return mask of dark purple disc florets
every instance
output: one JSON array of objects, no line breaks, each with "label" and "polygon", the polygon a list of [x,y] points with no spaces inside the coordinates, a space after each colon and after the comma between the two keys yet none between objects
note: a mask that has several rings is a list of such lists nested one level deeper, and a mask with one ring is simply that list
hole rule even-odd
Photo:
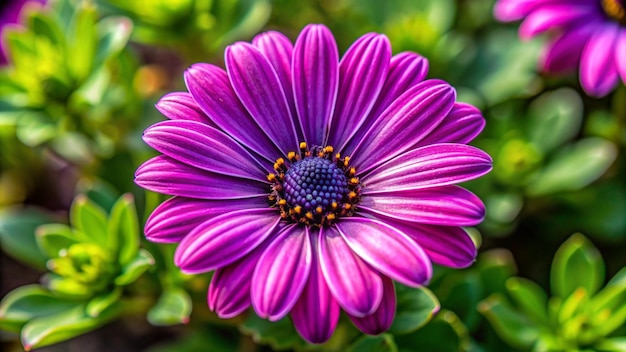
[{"label": "dark purple disc florets", "polygon": [[317,226],[332,224],[339,216],[349,216],[353,214],[356,204],[360,201],[361,186],[354,167],[349,166],[349,157],[342,158],[338,153],[333,156],[333,150],[332,146],[322,147],[315,147],[310,151],[305,144],[301,143],[300,153],[290,152],[287,156],[287,160],[281,158],[277,159],[274,168],[276,172],[268,175],[268,179],[272,184],[269,198],[271,205],[277,207],[283,219],[294,222]]}]

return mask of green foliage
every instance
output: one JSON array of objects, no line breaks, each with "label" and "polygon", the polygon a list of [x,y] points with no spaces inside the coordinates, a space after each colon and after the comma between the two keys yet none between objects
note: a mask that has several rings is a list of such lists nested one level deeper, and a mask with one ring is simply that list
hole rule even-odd
[{"label": "green foliage", "polygon": [[172,288],[166,288],[155,305],[148,311],[147,320],[154,325],[166,325],[184,324],[188,323],[192,308],[192,303],[189,295],[185,290],[174,287]]},{"label": "green foliage", "polygon": [[0,209],[0,244],[6,253],[10,253],[14,257],[26,263],[38,268],[45,268],[46,258],[44,251],[37,246],[35,234],[35,229],[42,224],[52,221],[53,217],[48,213],[40,209],[32,207],[14,207],[8,208]]},{"label": "green foliage", "polygon": [[[82,164],[94,162],[94,158],[111,156],[120,136],[133,126],[138,107],[132,86],[132,73],[134,64],[125,48],[132,29],[132,24],[127,18],[111,17],[100,19],[96,8],[91,1],[79,1],[74,7],[64,1],[55,9],[38,10],[29,12],[25,21],[26,29],[6,31],[5,35],[10,59],[13,64],[0,71],[4,87],[0,96],[0,116],[16,126],[16,134],[20,141],[30,147],[48,146],[66,159]],[[71,11],[61,11],[63,5]]]},{"label": "green foliage", "polygon": [[[477,191],[483,195],[487,208],[487,214],[483,229],[488,235],[502,236],[511,232],[526,209],[531,209],[535,203],[539,202],[545,207],[555,203],[557,198],[546,198],[555,195],[560,197],[575,198],[574,192],[583,190],[604,175],[617,158],[617,150],[615,144],[608,140],[592,136],[576,139],[580,132],[583,121],[583,103],[579,95],[571,89],[563,88],[543,93],[529,103],[527,107],[520,107],[518,102],[510,101],[500,105],[491,112],[494,116],[485,134],[486,138],[478,143],[494,157],[494,169],[491,174],[475,183]],[[576,207],[583,207],[590,204],[576,200]],[[598,198],[593,207],[602,207],[604,202]],[[623,197],[624,193],[620,192],[614,197]],[[563,214],[572,218],[571,213]]]},{"label": "green foliage", "polygon": [[192,60],[206,60],[205,56],[213,56],[227,44],[240,39],[248,38],[260,29],[266,22],[269,16],[271,8],[268,0],[242,0],[226,1],[204,0],[159,0],[150,2],[117,0],[100,0],[99,5],[107,12],[121,14],[132,19],[137,28],[133,31],[133,40],[142,43],[163,46],[172,46]]},{"label": "green foliage", "polygon": [[397,352],[398,349],[395,343],[392,335],[388,334],[384,334],[376,336],[364,336],[362,337],[349,347],[346,351],[351,352],[361,352],[359,351],[368,352]]},{"label": "green foliage", "polygon": [[[626,144],[626,87],[622,84],[605,99],[588,98],[579,87],[577,74],[550,75],[537,69],[537,61],[551,34],[528,41],[518,40],[518,23],[506,25],[493,20],[494,0],[396,0],[165,0],[143,1],[111,0],[54,0],[44,9],[33,8],[22,15],[23,27],[4,30],[2,34],[10,64],[0,68],[0,245],[5,254],[44,273],[41,284],[18,287],[4,296],[0,305],[0,329],[20,334],[24,348],[34,349],[87,333],[111,321],[137,314],[161,331],[175,335],[175,340],[149,347],[150,352],[258,350],[337,351],[508,351],[512,349],[543,351],[626,351],[626,267],[605,283],[605,275],[623,266],[626,249],[626,187],[623,149]],[[397,312],[390,330],[379,336],[363,336],[343,313],[331,339],[323,345],[308,345],[297,333],[289,317],[274,323],[258,318],[252,310],[223,322],[206,308],[206,289],[211,275],[186,276],[173,263],[175,245],[140,244],[142,223],[165,196],[139,191],[132,181],[135,168],[153,154],[140,139],[145,127],[164,118],[153,106],[157,97],[170,91],[186,91],[181,71],[194,62],[208,62],[223,67],[223,47],[237,40],[248,40],[261,30],[279,30],[294,41],[299,30],[308,23],[325,23],[334,33],[341,54],[361,34],[372,31],[388,35],[394,52],[415,51],[429,59],[429,78],[445,79],[455,87],[458,100],[478,105],[486,119],[486,130],[471,143],[487,151],[494,158],[494,169],[489,175],[464,185],[486,202],[486,218],[479,228],[484,238],[475,264],[464,270],[436,267],[429,287],[415,289],[396,284]],[[574,235],[559,248],[550,267],[550,259],[563,234],[578,232],[586,233],[598,248],[582,235]],[[18,275],[2,273],[10,287]],[[139,217],[131,193],[137,198]]]},{"label": "green foliage", "polygon": [[[0,328],[20,332],[24,348],[28,350],[65,340],[90,331],[119,316],[122,311],[123,287],[134,283],[155,261],[148,251],[139,248],[137,215],[132,197],[127,194],[120,197],[114,205],[110,215],[84,195],[77,195],[70,210],[70,225],[49,223],[41,225],[34,232],[31,225],[29,233],[36,232],[36,244],[47,259],[46,265],[50,271],[44,277],[44,285],[23,286],[9,293],[0,304]],[[190,305],[188,301],[186,307],[174,306],[178,314],[189,314]],[[169,304],[172,311],[170,295],[162,298],[157,307]]]},{"label": "green foliage", "polygon": [[440,306],[438,301],[431,291],[425,288],[419,288],[415,289],[406,287],[401,285],[396,285],[397,305],[396,314],[392,325],[389,331],[395,334],[402,334],[409,333],[418,329],[428,322],[439,310]]},{"label": "green foliage", "polygon": [[541,351],[597,350],[604,351],[619,351],[623,344],[619,336],[623,335],[626,321],[626,289],[625,270],[620,271],[604,288],[600,289],[604,281],[604,264],[600,253],[586,238],[579,234],[575,234],[562,244],[556,253],[552,265],[550,280],[553,296],[549,298],[545,292],[534,282],[521,278],[509,278],[506,283],[507,292],[513,301],[514,305],[509,304],[505,296],[499,293],[492,295],[479,304],[479,309],[492,325],[500,337],[513,347],[526,350]]}]

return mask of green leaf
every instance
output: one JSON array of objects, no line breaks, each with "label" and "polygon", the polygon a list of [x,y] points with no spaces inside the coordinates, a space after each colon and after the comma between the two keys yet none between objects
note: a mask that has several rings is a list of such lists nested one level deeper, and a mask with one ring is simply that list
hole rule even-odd
[{"label": "green leaf", "polygon": [[93,330],[108,322],[118,314],[118,311],[114,305],[97,317],[92,317],[86,314],[84,304],[52,315],[33,319],[27,323],[22,330],[21,336],[25,351],[29,351],[34,348],[38,348],[66,340]]},{"label": "green leaf", "polygon": [[147,318],[152,325],[159,326],[166,326],[180,324],[186,324],[189,320],[192,308],[192,302],[188,293],[181,288],[175,287],[168,288],[165,288],[156,304],[148,311]]},{"label": "green leaf", "polygon": [[109,17],[102,20],[98,23],[99,36],[100,36],[95,57],[94,68],[97,68],[101,66],[108,60],[119,54],[125,47],[132,31],[132,22],[130,19],[122,17]]},{"label": "green leaf", "polygon": [[608,283],[607,286],[618,285],[626,285],[626,267],[623,267],[619,272],[614,275]]},{"label": "green leaf", "polygon": [[528,131],[530,141],[546,154],[576,136],[580,129],[583,109],[580,97],[576,92],[568,88],[563,88],[552,92],[545,93],[531,103],[528,122],[529,132]]},{"label": "green leaf", "polygon": [[107,246],[115,251],[118,251],[118,255],[119,261],[122,266],[126,266],[130,262],[135,259],[139,249],[139,241],[140,237],[139,230],[139,225],[133,198],[132,194],[126,194],[121,196],[112,209],[107,227],[108,237],[109,240]]},{"label": "green leaf", "polygon": [[35,229],[41,225],[55,220],[52,216],[42,210],[32,207],[16,207],[10,208],[0,209],[0,245],[6,253],[19,260],[36,268],[45,269],[47,258],[37,245],[35,237]]},{"label": "green leaf", "polygon": [[388,334],[383,334],[376,336],[364,336],[359,339],[353,344],[347,348],[346,352],[394,352],[398,351],[396,344],[392,335]]},{"label": "green leaf", "polygon": [[517,269],[512,254],[508,250],[502,249],[495,249],[484,252],[480,255],[476,266],[485,292],[494,293],[494,292],[505,293],[506,291],[505,284],[506,280],[516,273]]},{"label": "green leaf", "polygon": [[144,249],[140,249],[135,259],[130,262],[123,268],[121,273],[115,280],[115,284],[118,286],[123,286],[128,285],[134,282],[149,268],[155,263],[154,259],[150,252],[149,252]]},{"label": "green leaf", "polygon": [[92,179],[82,178],[77,185],[77,192],[84,194],[91,200],[107,212],[110,212],[120,195],[114,187],[105,181],[98,179]]},{"label": "green leaf", "polygon": [[523,312],[538,324],[548,325],[549,323],[547,312],[547,303],[548,299],[547,295],[539,285],[527,279],[516,277],[506,280],[506,287],[509,293]]},{"label": "green leaf", "polygon": [[429,321],[440,308],[439,302],[433,293],[426,288],[409,288],[398,284],[396,285],[397,293],[397,304],[396,315],[389,331],[395,334],[402,334],[409,333],[418,329]]},{"label": "green leaf", "polygon": [[475,308],[479,301],[484,298],[482,284],[478,276],[475,271],[472,272],[457,272],[444,274],[445,278],[437,286],[436,295],[442,305],[447,309],[455,312],[467,327],[471,330],[477,326],[482,321],[482,317],[478,313]]},{"label": "green leaf", "polygon": [[63,224],[45,224],[38,227],[36,231],[36,238],[39,248],[50,258],[59,257],[59,253],[63,250],[80,241],[80,237],[68,226]]},{"label": "green leaf", "polygon": [[528,321],[525,317],[514,310],[504,299],[500,294],[493,294],[485,300],[480,303],[478,307],[479,312],[483,314],[500,337],[506,342],[512,346],[524,349],[530,348],[537,340],[539,336],[539,332],[535,326]]},{"label": "green leaf", "polygon": [[589,295],[587,291],[583,288],[579,287],[568,297],[563,302],[560,309],[558,316],[558,321],[562,331],[564,330],[564,325],[571,321],[576,319],[578,315],[584,308],[589,301]]},{"label": "green leaf", "polygon": [[617,150],[614,144],[608,141],[598,138],[584,138],[571,146],[562,148],[527,187],[527,191],[528,195],[535,196],[567,191],[573,191],[581,189],[594,181],[604,174],[604,173],[617,157]]},{"label": "green leaf", "polygon": [[604,280],[604,262],[598,250],[581,234],[574,234],[560,246],[555,255],[551,269],[551,288],[553,293],[565,300],[568,297],[578,288],[581,287],[585,289],[589,295],[593,295],[601,285]]},{"label": "green leaf", "polygon": [[50,146],[54,151],[67,160],[79,165],[85,165],[94,162],[94,151],[91,142],[87,136],[78,132],[65,132],[54,137],[49,143]]},{"label": "green leaf", "polygon": [[403,352],[423,351],[436,352],[451,352],[468,351],[470,344],[470,337],[467,329],[456,315],[450,311],[442,310],[426,325],[420,329],[410,334],[404,335],[396,335],[395,339],[399,350]]},{"label": "green leaf", "polygon": [[73,76],[79,82],[85,79],[91,70],[97,46],[97,34],[96,27],[97,15],[96,6],[90,1],[80,1],[76,7],[71,26],[72,30],[68,32],[70,36],[68,43],[66,56],[68,60],[68,67],[71,71]]},{"label": "green leaf", "polygon": [[77,281],[73,278],[65,277],[52,273],[49,273],[45,275],[43,280],[50,291],[51,291],[58,295],[67,299],[82,300],[90,298],[94,293],[90,286]]},{"label": "green leaf", "polygon": [[253,340],[259,344],[269,344],[273,349],[278,350],[292,349],[305,346],[307,345],[296,331],[291,321],[287,317],[276,322],[272,322],[263,319],[254,314],[250,314],[244,323],[240,325],[240,329],[244,334],[251,335]]},{"label": "green leaf", "polygon": [[30,12],[29,17],[29,28],[33,31],[36,36],[40,37],[44,37],[48,39],[53,45],[59,48],[63,47],[65,44],[65,39],[62,30],[58,24],[49,13],[39,12]]},{"label": "green leaf", "polygon": [[0,303],[0,328],[11,331],[17,332],[29,321],[35,318],[54,314],[74,308],[81,302],[66,300],[53,294],[39,285],[27,285],[18,288],[10,292],[4,297]]},{"label": "green leaf", "polygon": [[103,104],[104,97],[110,87],[111,79],[111,74],[106,68],[102,67],[91,73],[84,83],[77,89],[73,93],[70,98],[70,105],[73,110],[81,112],[88,113],[90,109],[99,105]]},{"label": "green leaf", "polygon": [[71,223],[75,228],[83,233],[95,243],[105,247],[108,245],[107,226],[107,217],[105,212],[85,196],[81,194],[76,196],[70,210],[70,219]]},{"label": "green leaf", "polygon": [[589,311],[591,312],[593,321],[598,327],[597,329],[600,336],[605,336],[611,333],[626,322],[626,284],[612,284],[601,290],[591,301],[589,305]]},{"label": "green leaf", "polygon": [[88,302],[85,310],[87,314],[92,317],[98,317],[103,312],[114,304],[119,302],[122,294],[122,288],[116,288],[111,291],[107,292],[95,297]]},{"label": "green leaf", "polygon": [[626,351],[626,337],[614,337],[612,338],[608,338],[603,340],[594,346],[596,350],[604,352],[621,352]]},{"label": "green leaf", "polygon": [[20,141],[30,147],[36,147],[54,138],[57,134],[57,126],[46,115],[32,111],[25,111],[20,116],[18,122],[16,134]]}]

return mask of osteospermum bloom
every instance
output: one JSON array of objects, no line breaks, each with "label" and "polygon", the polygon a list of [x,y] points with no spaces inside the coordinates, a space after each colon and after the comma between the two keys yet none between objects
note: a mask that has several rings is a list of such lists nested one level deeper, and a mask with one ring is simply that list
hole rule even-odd
[{"label": "osteospermum bloom", "polygon": [[414,53],[402,53],[392,57],[389,40],[383,35],[372,33],[360,37],[340,59],[333,35],[322,24],[304,27],[294,45],[278,31],[260,34],[250,43],[238,42],[226,48],[225,69],[207,63],[194,64],[184,74],[188,92],[168,93],[156,105],[169,120],[150,126],[143,135],[146,143],[163,154],[147,161],[137,169],[135,182],[146,189],[175,196],[159,206],[145,223],[146,238],[156,242],[179,242],[174,261],[186,274],[216,270],[208,290],[208,306],[223,318],[233,317],[251,306],[259,316],[274,321],[290,315],[298,332],[310,342],[325,342],[333,333],[342,308],[359,329],[373,335],[388,329],[396,312],[393,280],[415,288],[428,282],[432,273],[432,262],[453,267],[465,267],[473,262],[477,248],[461,226],[474,226],[484,218],[484,205],[474,194],[454,184],[488,173],[492,165],[489,155],[466,144],[482,130],[485,120],[475,107],[455,101],[455,90],[443,80],[425,80],[428,60]]},{"label": "osteospermum bloom", "polygon": [[[4,30],[9,27],[15,25],[19,25],[21,21],[23,11],[27,6],[27,4],[45,4],[48,0],[5,0],[0,5],[0,38],[4,38]],[[5,65],[7,61],[4,39],[0,39],[0,65]]]},{"label": "osteospermum bloom", "polygon": [[575,70],[579,66],[580,83],[585,91],[590,95],[601,97],[613,90],[620,80],[626,81],[626,9],[624,0],[499,0],[494,7],[495,17],[502,21],[514,21],[523,19],[519,32],[521,38],[527,39],[546,31],[550,31],[555,35],[546,47],[540,60],[540,66],[544,71],[559,73]]}]

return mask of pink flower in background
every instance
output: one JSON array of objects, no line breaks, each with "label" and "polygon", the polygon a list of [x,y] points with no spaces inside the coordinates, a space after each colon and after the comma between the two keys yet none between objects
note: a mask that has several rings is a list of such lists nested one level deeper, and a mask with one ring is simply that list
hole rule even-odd
[{"label": "pink flower in background", "polygon": [[0,65],[5,65],[7,62],[4,39],[4,31],[6,27],[20,23],[22,19],[22,14],[27,4],[45,4],[48,0],[5,0],[0,3],[0,38],[2,38],[0,41]]},{"label": "pink flower in background", "polygon": [[626,8],[623,0],[500,0],[495,4],[494,12],[497,19],[503,21],[523,20],[519,30],[520,37],[527,39],[549,30],[554,36],[545,49],[540,64],[542,69],[548,72],[567,72],[579,67],[581,85],[588,94],[599,97],[604,96],[613,90],[620,80],[626,81]]},{"label": "pink flower in background", "polygon": [[360,37],[340,59],[333,34],[323,25],[308,25],[293,44],[279,32],[260,33],[251,43],[238,42],[228,47],[225,54],[226,69],[203,63],[193,65],[184,73],[188,92],[169,93],[156,106],[170,120],[157,123],[145,130],[144,141],[162,154],[149,160],[137,169],[135,182],[145,189],[174,196],[154,210],[144,227],[147,238],[156,242],[179,242],[174,261],[186,274],[215,270],[208,292],[208,306],[224,319],[238,315],[251,306],[259,316],[274,321],[290,315],[298,332],[310,342],[319,343],[331,338],[342,308],[358,328],[371,335],[387,331],[394,318],[396,301],[393,281],[415,287],[426,284],[432,276],[432,263],[458,268],[470,265],[476,257],[476,247],[462,226],[474,226],[484,219],[484,204],[473,194],[455,184],[485,175],[493,165],[487,153],[467,145],[482,129],[485,121],[476,107],[456,102],[456,92],[446,81],[424,80],[429,66],[425,58],[410,52],[392,56],[389,40],[383,35],[372,33]]}]

